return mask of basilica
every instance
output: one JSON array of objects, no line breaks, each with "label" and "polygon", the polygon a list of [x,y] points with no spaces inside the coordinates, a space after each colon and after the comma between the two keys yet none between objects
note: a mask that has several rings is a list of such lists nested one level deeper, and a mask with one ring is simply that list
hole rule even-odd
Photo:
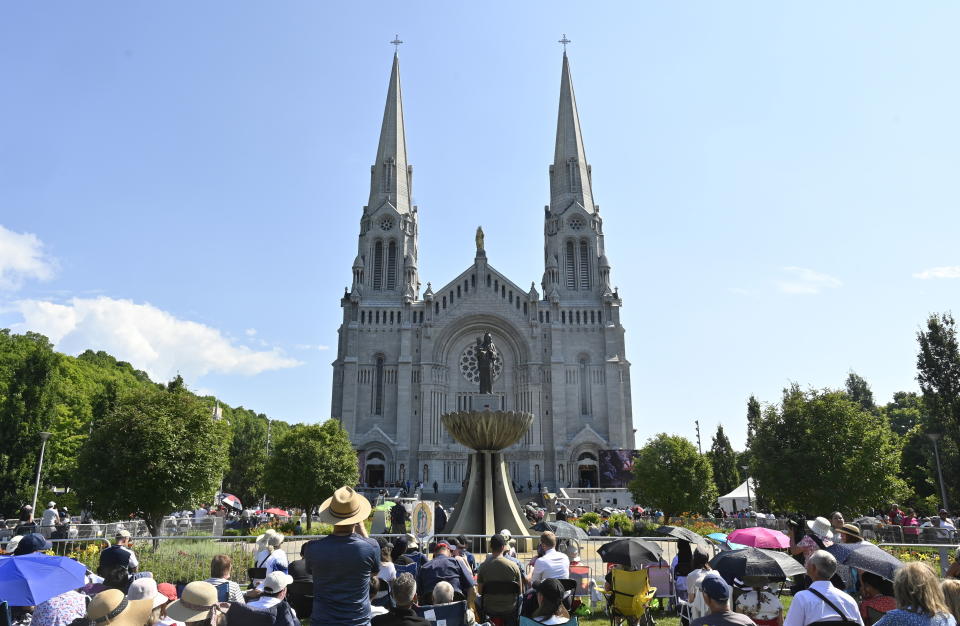
[{"label": "basilica", "polygon": [[600,451],[634,449],[629,362],[625,357],[624,330],[620,322],[621,297],[611,285],[611,265],[604,247],[603,220],[593,195],[590,166],[586,159],[567,52],[563,54],[554,161],[549,167],[549,204],[544,207],[544,266],[542,276],[525,276],[515,282],[498,271],[484,249],[482,231],[477,231],[475,259],[458,275],[428,282],[423,290],[418,270],[419,209],[412,204],[412,169],[407,155],[398,56],[394,57],[375,162],[371,168],[369,198],[360,215],[358,252],[352,266],[352,285],[341,300],[342,314],[332,388],[332,417],[340,420],[350,435],[360,459],[361,481],[370,486],[399,481],[437,483],[441,492],[458,492],[465,477],[467,449],[452,440],[439,418],[447,412],[470,409],[478,393],[477,338],[489,332],[496,348],[492,363],[492,389],[503,409],[530,412],[535,419],[525,438],[504,452],[511,476],[518,485],[542,485],[547,488],[600,486]]}]

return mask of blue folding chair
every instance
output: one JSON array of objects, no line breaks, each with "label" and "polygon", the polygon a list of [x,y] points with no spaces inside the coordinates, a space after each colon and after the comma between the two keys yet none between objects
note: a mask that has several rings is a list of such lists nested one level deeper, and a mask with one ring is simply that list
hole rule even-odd
[{"label": "blue folding chair", "polygon": [[402,573],[406,572],[412,574],[416,578],[419,568],[418,564],[414,561],[413,563],[404,565],[396,564],[395,567],[396,573],[398,576]]},{"label": "blue folding chair", "polygon": [[460,601],[447,604],[435,605],[427,605],[415,607],[416,613],[431,623],[431,626],[436,626],[442,621],[447,626],[466,626],[466,601]]}]

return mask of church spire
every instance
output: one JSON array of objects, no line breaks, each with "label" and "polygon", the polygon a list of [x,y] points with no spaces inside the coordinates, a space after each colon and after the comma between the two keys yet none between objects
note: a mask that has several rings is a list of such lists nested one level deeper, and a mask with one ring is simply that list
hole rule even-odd
[{"label": "church spire", "polygon": [[398,56],[395,52],[375,163],[371,169],[371,186],[368,210],[373,211],[380,207],[385,201],[389,202],[401,213],[409,213],[411,209],[411,188],[412,168],[408,167],[406,150]]},{"label": "church spire", "polygon": [[588,212],[595,212],[592,195],[590,166],[587,164],[574,92],[568,58],[565,50],[563,56],[554,164],[550,167],[551,189],[551,212],[555,214],[563,211],[573,204],[580,204]]}]

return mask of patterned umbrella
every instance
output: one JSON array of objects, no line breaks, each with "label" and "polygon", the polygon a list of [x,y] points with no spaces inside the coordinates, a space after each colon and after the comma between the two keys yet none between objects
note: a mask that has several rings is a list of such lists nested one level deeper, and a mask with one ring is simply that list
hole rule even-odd
[{"label": "patterned umbrella", "polygon": [[236,510],[242,510],[243,508],[241,502],[238,497],[232,494],[222,493],[220,499],[222,504]]},{"label": "patterned umbrella", "polygon": [[710,566],[717,571],[728,583],[733,584],[734,577],[743,580],[747,576],[781,579],[804,573],[804,567],[787,554],[770,550],[748,547],[743,549],[721,552],[710,561]]},{"label": "patterned umbrella", "polygon": [[749,527],[751,528],[738,529],[732,532],[728,536],[728,541],[734,542],[748,546],[757,548],[778,549],[788,548],[790,545],[790,541],[789,537],[780,531],[762,527]]},{"label": "patterned umbrella", "polygon": [[888,580],[892,581],[897,570],[905,564],[891,554],[871,543],[865,541],[856,543],[835,543],[825,549],[834,555],[839,563],[878,575]]}]

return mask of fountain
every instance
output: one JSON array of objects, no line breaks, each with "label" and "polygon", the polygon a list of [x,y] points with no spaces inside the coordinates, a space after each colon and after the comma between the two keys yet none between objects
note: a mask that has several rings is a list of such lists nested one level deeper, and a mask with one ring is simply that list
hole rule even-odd
[{"label": "fountain", "polygon": [[530,534],[504,462],[502,450],[514,444],[522,438],[533,422],[533,414],[499,410],[500,398],[492,393],[492,365],[496,349],[488,331],[482,339],[478,337],[476,350],[480,380],[480,394],[473,397],[472,410],[448,413],[441,416],[442,423],[456,441],[475,451],[469,456],[465,487],[444,530],[444,534],[476,534],[488,537],[506,528],[514,535]]}]

